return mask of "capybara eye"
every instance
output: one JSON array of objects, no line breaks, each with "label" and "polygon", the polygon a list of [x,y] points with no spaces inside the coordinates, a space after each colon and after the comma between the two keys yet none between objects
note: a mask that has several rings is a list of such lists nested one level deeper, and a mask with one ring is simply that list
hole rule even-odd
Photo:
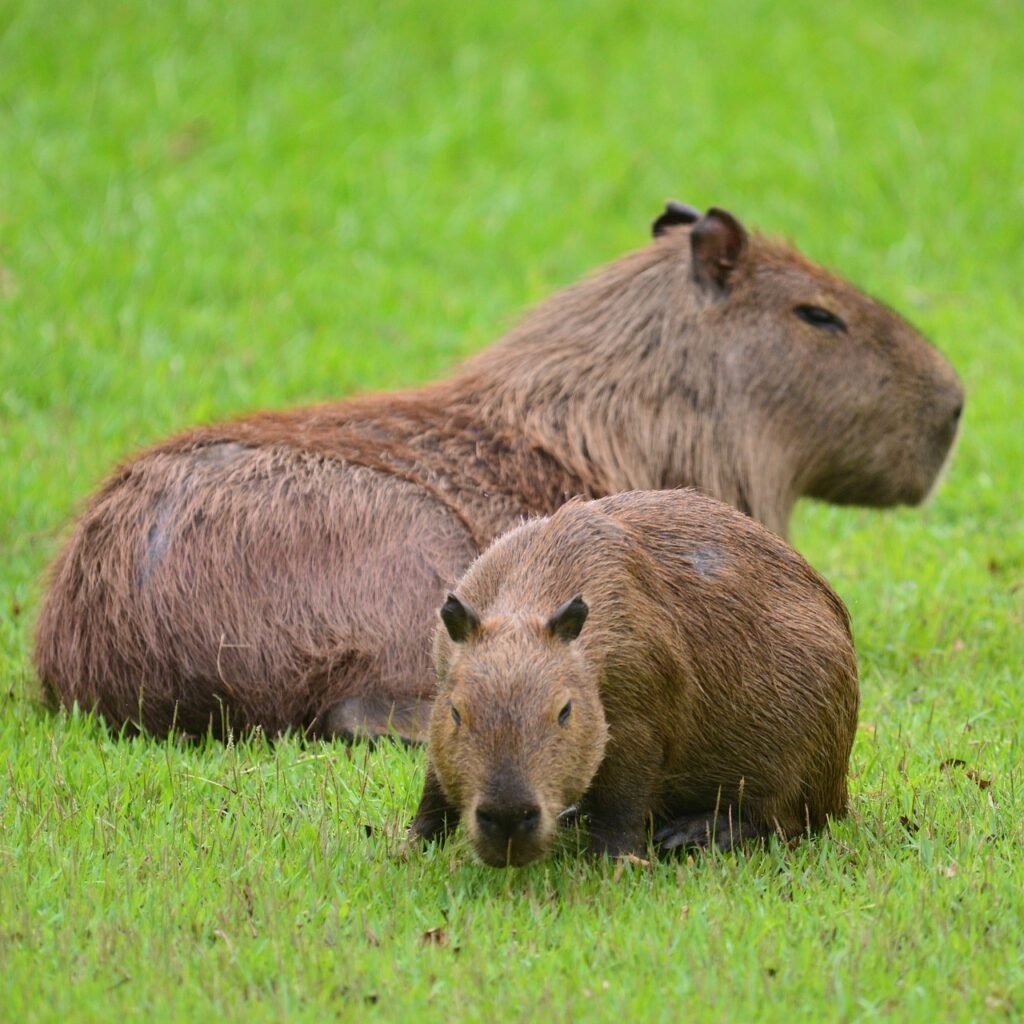
[{"label": "capybara eye", "polygon": [[794,308],[794,313],[806,322],[817,328],[839,332],[847,332],[847,326],[842,319],[828,310],[814,305],[799,305]]},{"label": "capybara eye", "polygon": [[566,702],[566,703],[561,710],[558,717],[558,721],[559,725],[564,727],[567,723],[571,714],[572,708],[572,700]]},{"label": "capybara eye", "polygon": [[451,715],[454,723],[457,728],[461,725],[461,716],[457,708],[453,705],[451,705]]}]

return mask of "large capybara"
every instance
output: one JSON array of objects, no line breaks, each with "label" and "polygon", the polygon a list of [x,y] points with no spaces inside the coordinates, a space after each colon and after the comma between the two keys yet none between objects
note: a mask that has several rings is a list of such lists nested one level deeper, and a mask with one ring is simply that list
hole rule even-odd
[{"label": "large capybara", "polygon": [[589,823],[591,849],[615,855],[644,852],[650,832],[663,847],[715,844],[725,850],[741,839],[777,834],[792,838],[844,815],[847,807],[847,767],[859,709],[857,668],[846,608],[829,586],[784,540],[728,506],[691,490],[629,492],[591,502],[573,501],[548,518],[533,520],[503,536],[476,560],[442,608],[435,639],[438,690],[430,721],[427,774],[422,800],[411,830],[413,837],[435,838],[464,821],[480,859],[493,866],[524,865],[546,854],[561,814],[574,805]]},{"label": "large capybara", "polygon": [[545,302],[496,345],[473,358],[451,379],[415,390],[248,418],[197,429],[159,444],[124,463],[89,502],[55,565],[37,628],[34,663],[50,700],[98,709],[113,726],[198,733],[259,726],[272,734],[294,727],[323,735],[383,734],[423,738],[431,694],[430,637],[439,600],[484,546],[526,517],[550,513],[571,497],[693,485],[738,507],[783,536],[798,496],[875,506],[921,502],[937,477],[957,429],[964,393],[948,361],[900,317],[784,245],[748,234],[729,213],[712,208],[704,216],[672,203],[656,223],[654,242]]}]

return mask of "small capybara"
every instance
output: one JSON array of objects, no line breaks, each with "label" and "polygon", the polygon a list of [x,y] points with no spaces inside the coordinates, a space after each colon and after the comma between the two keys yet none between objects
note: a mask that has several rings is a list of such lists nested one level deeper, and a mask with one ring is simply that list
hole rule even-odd
[{"label": "small capybara", "polygon": [[846,608],[829,586],[784,540],[728,506],[691,490],[624,493],[592,502],[573,501],[548,518],[533,520],[504,535],[475,561],[444,605],[434,639],[438,689],[431,716],[425,789],[411,832],[414,838],[435,838],[464,821],[480,859],[493,866],[524,865],[546,854],[561,814],[574,805],[588,822],[592,850],[617,855],[645,852],[651,830],[661,847],[715,845],[726,850],[739,840],[776,834],[787,839],[818,828],[847,811],[847,767],[859,709],[857,667]]},{"label": "small capybara", "polygon": [[432,689],[430,638],[438,602],[485,546],[526,517],[551,513],[571,497],[691,485],[728,502],[785,536],[792,507],[801,494],[835,502],[886,505],[921,501],[937,477],[957,429],[964,393],[947,360],[900,317],[784,245],[748,234],[730,213],[670,205],[656,222],[654,242],[550,299],[494,347],[476,356],[449,380],[412,391],[247,418],[194,430],[156,445],[122,465],[87,505],[53,569],[36,631],[34,662],[49,700],[98,710],[114,727],[198,733],[260,727],[272,734],[295,727],[323,735],[424,735]]}]

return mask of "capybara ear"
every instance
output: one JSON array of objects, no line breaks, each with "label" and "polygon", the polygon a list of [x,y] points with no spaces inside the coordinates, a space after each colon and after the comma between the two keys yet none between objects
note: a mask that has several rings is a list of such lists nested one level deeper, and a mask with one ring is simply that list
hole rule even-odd
[{"label": "capybara ear", "polygon": [[580,633],[587,618],[589,609],[581,595],[577,594],[558,608],[547,621],[546,627],[550,634],[567,643],[577,638]]},{"label": "capybara ear", "polygon": [[452,640],[458,643],[463,643],[475,636],[480,627],[480,619],[474,610],[450,592],[440,610],[440,616]]},{"label": "capybara ear", "polygon": [[666,204],[665,209],[652,223],[652,237],[658,237],[666,233],[670,227],[682,224],[684,225],[696,223],[700,218],[700,213],[696,208],[670,199]]},{"label": "capybara ear", "polygon": [[746,247],[747,233],[740,223],[727,211],[712,207],[694,226],[691,232],[691,247],[693,259],[694,274],[699,283],[725,288],[730,276]]}]

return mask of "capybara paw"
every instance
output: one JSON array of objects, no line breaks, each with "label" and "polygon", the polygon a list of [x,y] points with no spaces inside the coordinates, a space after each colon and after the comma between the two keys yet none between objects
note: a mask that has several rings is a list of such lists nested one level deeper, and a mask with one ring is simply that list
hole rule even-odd
[{"label": "capybara paw", "polygon": [[329,707],[321,717],[323,731],[327,736],[347,741],[367,740],[372,741],[382,738],[396,739],[410,745],[417,745],[426,742],[431,701],[411,699],[395,701],[379,696],[350,697]]},{"label": "capybara paw", "polygon": [[405,843],[410,847],[420,846],[431,840],[437,834],[437,830],[429,825],[417,819],[412,820],[406,830],[405,837]]},{"label": "capybara paw", "polygon": [[407,839],[410,845],[422,845],[428,842],[442,840],[456,827],[458,820],[458,814],[452,811],[448,812],[439,811],[430,813],[418,813],[409,826],[406,833]]},{"label": "capybara paw", "polygon": [[690,815],[683,815],[667,823],[657,830],[653,837],[655,843],[664,853],[675,849],[709,849],[713,847],[726,852],[731,850],[742,841],[766,835],[766,830],[746,822],[739,822],[729,813],[706,812]]},{"label": "capybara paw", "polygon": [[646,852],[646,844],[642,832],[628,831],[597,831],[591,826],[589,850],[594,856],[601,856],[605,855],[611,858],[616,858],[632,856],[642,857]]}]

